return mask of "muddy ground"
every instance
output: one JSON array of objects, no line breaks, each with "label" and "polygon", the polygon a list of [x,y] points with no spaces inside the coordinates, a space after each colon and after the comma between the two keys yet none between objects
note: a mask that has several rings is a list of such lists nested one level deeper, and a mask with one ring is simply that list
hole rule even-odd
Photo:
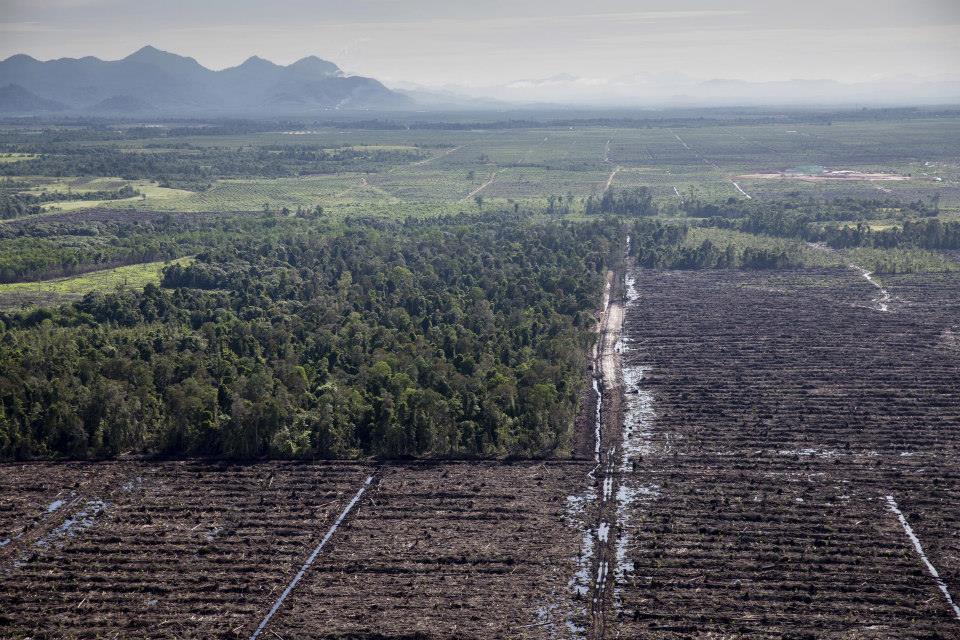
[{"label": "muddy ground", "polygon": [[568,497],[579,490],[593,463],[561,462],[408,464],[379,466],[343,463],[277,463],[234,465],[184,463],[9,464],[0,466],[0,540],[10,539],[0,550],[0,637],[63,638],[248,638],[370,472],[376,479],[261,637],[273,638],[394,637],[565,637],[568,629],[587,626],[585,605],[571,596],[580,539],[578,508]]},{"label": "muddy ground", "polygon": [[960,638],[960,622],[919,557],[886,497],[893,497],[947,586],[960,591],[960,467],[960,362],[952,348],[951,328],[960,323],[960,276],[903,276],[881,279],[893,298],[886,313],[872,304],[877,289],[853,272],[838,272],[757,274],[730,272],[637,273],[638,300],[628,311],[626,368],[649,367],[641,383],[626,392],[651,394],[655,413],[643,461],[625,482],[650,490],[629,508],[631,527],[615,631],[607,637],[639,638],[724,637],[752,638]]}]

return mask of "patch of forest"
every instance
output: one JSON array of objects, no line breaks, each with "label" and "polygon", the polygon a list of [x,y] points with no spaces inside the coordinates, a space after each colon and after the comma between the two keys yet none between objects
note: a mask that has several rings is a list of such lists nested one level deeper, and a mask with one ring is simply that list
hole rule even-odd
[{"label": "patch of forest", "polygon": [[[843,198],[825,202],[815,201],[804,202],[782,201],[758,203],[737,201],[725,203],[690,203],[686,209],[689,214],[706,218],[700,225],[821,243],[836,249],[873,248],[960,249],[960,221],[940,220],[936,199],[931,205],[921,201],[903,203],[898,201]],[[873,228],[869,221],[900,218],[899,224],[884,228]]]},{"label": "patch of forest", "polygon": [[7,458],[110,456],[128,452],[168,455],[204,455],[240,458],[394,456],[539,456],[560,453],[568,446],[605,272],[622,252],[626,229],[619,221],[544,223],[518,216],[486,214],[415,222],[356,221],[336,231],[298,229],[265,236],[249,234],[199,254],[193,265],[168,267],[161,287],[91,293],[75,304],[0,315],[0,455]]},{"label": "patch of forest", "polygon": [[105,144],[96,146],[49,143],[22,146],[31,150],[39,156],[18,162],[0,164],[0,176],[115,176],[129,180],[146,179],[158,181],[161,185],[197,190],[206,188],[215,180],[221,178],[274,178],[329,174],[350,171],[375,171],[383,165],[414,161],[422,157],[419,153],[408,150],[385,149],[327,148],[316,146],[269,146],[236,148],[222,147],[201,147],[186,145],[136,152]]}]

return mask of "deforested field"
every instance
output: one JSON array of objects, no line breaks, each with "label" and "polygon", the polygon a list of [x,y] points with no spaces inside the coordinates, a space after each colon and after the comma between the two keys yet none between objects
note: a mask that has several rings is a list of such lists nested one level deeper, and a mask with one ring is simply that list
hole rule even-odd
[{"label": "deforested field", "polygon": [[7,465],[2,468],[4,545],[0,550],[4,578],[0,583],[0,628],[3,636],[55,638],[66,637],[239,637],[265,609],[272,593],[285,584],[302,562],[317,532],[328,528],[342,507],[341,501],[361,484],[369,469],[354,464],[281,464],[257,465],[96,463],[59,465],[34,464]]},{"label": "deforested field", "polygon": [[573,461],[276,462],[245,464],[204,462],[10,463],[1,467],[0,628],[4,637],[251,638],[331,638],[956,638],[960,627],[951,597],[960,579],[959,469],[960,279],[956,274],[891,275],[877,281],[890,298],[883,312],[879,288],[852,268],[774,272],[631,270],[612,295],[626,300],[623,336],[613,349],[621,356],[622,399],[604,389],[603,412],[623,420],[603,423],[603,470],[589,455]]},{"label": "deforested field", "polygon": [[960,320],[960,278],[900,275],[882,281],[893,298],[886,313],[877,309],[877,289],[851,270],[775,274],[638,272],[625,328],[627,394],[649,396],[654,414],[643,416],[642,459],[623,482],[642,494],[627,509],[630,527],[612,637],[679,638],[701,633],[712,637],[787,638],[952,638],[960,635],[960,620],[915,549],[901,514],[946,587],[960,583],[960,507],[955,499],[960,479],[956,463],[960,436],[960,365],[955,334]]},{"label": "deforested field", "polygon": [[568,597],[579,551],[580,515],[569,500],[593,464],[528,462],[509,464],[479,462],[374,466],[343,463],[272,463],[248,465],[181,463],[10,464],[0,469],[3,499],[0,598],[0,636],[43,638],[84,637],[249,638],[367,477],[373,478],[369,488],[260,637],[543,637],[547,625],[560,631],[587,626],[583,601]]}]

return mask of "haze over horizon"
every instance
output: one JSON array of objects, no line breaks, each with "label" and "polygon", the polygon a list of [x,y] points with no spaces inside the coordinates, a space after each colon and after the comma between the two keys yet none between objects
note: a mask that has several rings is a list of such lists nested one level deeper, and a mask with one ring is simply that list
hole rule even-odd
[{"label": "haze over horizon", "polygon": [[39,59],[92,56],[108,60],[120,59],[146,44],[193,58],[213,70],[234,66],[254,54],[284,65],[311,54],[333,61],[347,72],[375,77],[388,83],[413,83],[426,86],[485,87],[568,75],[598,94],[617,79],[638,77],[719,78],[760,82],[799,79],[827,79],[850,83],[904,77],[955,79],[960,58],[960,4],[945,0],[880,0],[864,10],[861,3],[848,1],[792,3],[733,0],[718,8],[716,3],[699,0],[630,2],[626,0],[598,0],[587,9],[572,0],[530,0],[521,4],[495,0],[485,6],[427,1],[360,0],[349,4],[292,0],[267,6],[257,2],[215,0],[198,5],[180,0],[158,3],[117,0],[50,0],[41,4],[24,0],[1,0],[0,5],[0,59],[22,52]]}]

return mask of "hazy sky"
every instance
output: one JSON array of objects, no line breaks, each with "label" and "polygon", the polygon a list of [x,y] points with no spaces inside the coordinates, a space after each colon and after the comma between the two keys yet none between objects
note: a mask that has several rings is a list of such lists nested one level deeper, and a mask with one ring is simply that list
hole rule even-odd
[{"label": "hazy sky", "polygon": [[699,0],[338,0],[0,0],[0,59],[22,51],[40,59],[94,55],[108,60],[122,57],[145,44],[191,56],[212,69],[233,66],[253,53],[283,64],[311,54],[330,59],[349,72],[372,75],[388,81],[406,80],[427,84],[491,84],[564,73],[596,79],[655,72],[679,72],[699,78],[735,78],[751,80],[822,78],[855,81],[908,73],[923,76],[960,73],[960,0],[731,0],[727,2]]}]

